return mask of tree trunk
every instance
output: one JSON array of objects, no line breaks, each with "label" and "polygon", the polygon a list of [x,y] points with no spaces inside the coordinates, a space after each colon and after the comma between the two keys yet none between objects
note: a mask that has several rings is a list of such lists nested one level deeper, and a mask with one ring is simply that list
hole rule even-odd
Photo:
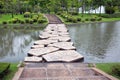
[{"label": "tree trunk", "polygon": [[100,11],[99,15],[101,15],[101,4],[100,7]]}]

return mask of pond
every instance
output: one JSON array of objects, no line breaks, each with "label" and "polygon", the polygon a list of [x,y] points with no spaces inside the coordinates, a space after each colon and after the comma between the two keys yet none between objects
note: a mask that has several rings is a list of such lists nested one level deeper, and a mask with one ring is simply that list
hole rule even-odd
[{"label": "pond", "polygon": [[9,29],[5,30],[7,29],[3,30],[5,29],[0,29],[0,62],[18,62],[24,59],[25,56],[27,56],[27,52],[29,51],[31,46],[32,46],[34,41],[38,40],[38,35],[39,35],[41,30],[34,30],[36,31],[32,30],[26,30],[28,29],[24,30],[13,30]]},{"label": "pond", "polygon": [[[100,23],[96,23],[82,24],[78,24],[68,25],[69,32],[73,42],[77,49],[77,51],[85,57],[84,61],[85,63],[88,62],[92,63],[93,62],[120,62],[120,25],[119,27],[120,23],[118,20],[118,22]],[[40,34],[41,30],[22,30],[4,29],[0,29],[0,62],[18,62],[23,60],[26,55],[27,57],[27,53],[30,49],[30,48],[33,44],[33,42],[39,39],[38,36]]]},{"label": "pond", "polygon": [[90,63],[95,62],[120,62],[120,21],[116,22],[100,23],[81,24],[77,25],[70,25],[68,26],[70,34],[71,37],[73,42],[76,47],[78,52],[84,56],[85,58],[84,62],[92,62]]}]

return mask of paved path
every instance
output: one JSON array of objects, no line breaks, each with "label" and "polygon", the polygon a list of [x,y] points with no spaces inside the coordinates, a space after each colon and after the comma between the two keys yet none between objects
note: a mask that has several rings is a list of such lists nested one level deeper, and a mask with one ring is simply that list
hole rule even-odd
[{"label": "paved path", "polygon": [[117,80],[117,79],[108,75],[103,72],[100,71],[95,68],[89,67],[89,64],[85,63],[27,63],[23,70],[21,71],[17,74],[16,73],[17,78],[12,79],[15,80]]},{"label": "paved path", "polygon": [[[77,61],[81,61],[82,58],[83,60],[83,56],[77,52],[75,47],[73,45],[73,41],[72,43],[67,29],[63,23],[62,25],[62,21],[54,15],[46,15],[48,19],[50,24],[48,24],[48,25],[40,36],[40,40],[36,41],[32,47],[32,48],[28,53],[29,56],[25,58],[25,66],[24,68],[20,68],[13,79],[14,80],[117,80],[117,79],[111,76],[110,76],[103,72],[93,67],[89,67],[90,65],[91,64],[76,62]],[[61,62],[70,62],[68,63],[59,63]],[[52,63],[55,62],[57,63]],[[72,63],[73,62],[75,63]]]},{"label": "paved path", "polygon": [[49,24],[62,24],[63,22],[57,17],[56,16],[56,15],[45,14],[47,15],[44,15],[48,18],[49,22]]}]

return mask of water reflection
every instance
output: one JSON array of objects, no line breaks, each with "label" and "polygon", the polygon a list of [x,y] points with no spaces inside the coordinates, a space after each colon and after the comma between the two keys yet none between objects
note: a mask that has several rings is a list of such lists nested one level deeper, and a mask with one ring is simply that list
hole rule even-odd
[{"label": "water reflection", "polygon": [[41,31],[31,31],[23,30],[17,31],[19,30],[15,31],[17,30],[6,30],[0,29],[0,39],[1,37],[0,42],[0,61],[3,62],[20,62],[18,61],[23,60],[27,53],[33,43],[33,41],[35,41],[37,39],[40,32]]},{"label": "water reflection", "polygon": [[83,54],[85,58],[85,62],[120,62],[120,34],[120,28],[119,26],[120,22],[113,22],[111,23],[97,23],[76,25],[73,25],[68,27],[69,29],[72,40],[75,44],[75,46],[76,46],[79,53]]}]

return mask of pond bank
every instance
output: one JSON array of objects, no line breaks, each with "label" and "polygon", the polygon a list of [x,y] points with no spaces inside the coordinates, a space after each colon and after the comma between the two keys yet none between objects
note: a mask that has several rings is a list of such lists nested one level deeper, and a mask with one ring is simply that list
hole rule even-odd
[{"label": "pond bank", "polygon": [[28,29],[26,30],[32,29],[36,30],[45,28],[47,24],[0,24],[0,29]]}]

